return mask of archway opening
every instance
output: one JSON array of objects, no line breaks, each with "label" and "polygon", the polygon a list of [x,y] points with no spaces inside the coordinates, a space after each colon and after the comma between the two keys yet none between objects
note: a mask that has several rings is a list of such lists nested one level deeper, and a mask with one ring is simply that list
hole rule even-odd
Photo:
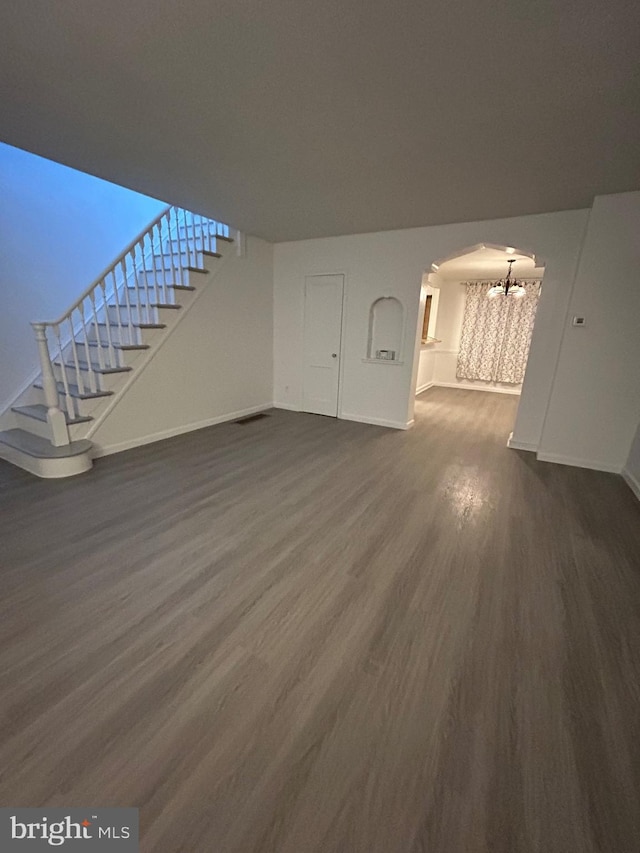
[{"label": "archway opening", "polygon": [[525,378],[530,346],[545,266],[538,263],[533,253],[512,246],[483,243],[466,248],[433,262],[423,275],[415,350],[415,418],[424,417],[429,409],[429,402],[440,398],[452,400],[473,399],[467,397],[438,394],[435,389],[452,388],[467,392],[480,391],[511,395],[514,404],[505,404],[512,413],[505,437],[507,442],[517,414],[517,406]]}]

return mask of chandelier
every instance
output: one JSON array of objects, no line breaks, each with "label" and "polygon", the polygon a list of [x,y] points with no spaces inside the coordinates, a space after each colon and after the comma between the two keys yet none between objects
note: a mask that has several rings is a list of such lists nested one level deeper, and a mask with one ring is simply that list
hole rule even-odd
[{"label": "chandelier", "polygon": [[526,292],[524,286],[512,278],[512,267],[516,259],[510,259],[508,262],[508,270],[506,278],[499,281],[488,291],[488,298],[495,298],[501,296],[519,298],[524,297]]}]

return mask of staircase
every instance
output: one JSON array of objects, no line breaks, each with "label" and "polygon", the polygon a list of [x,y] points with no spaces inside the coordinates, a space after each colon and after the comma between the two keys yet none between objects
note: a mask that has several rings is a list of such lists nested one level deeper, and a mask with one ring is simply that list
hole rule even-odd
[{"label": "staircase", "polygon": [[227,226],[177,207],[168,207],[119,256],[58,320],[32,322],[39,353],[41,372],[31,388],[24,392],[0,418],[0,457],[40,477],[57,478],[79,474],[92,468],[92,434],[168,335],[197,298],[215,264],[219,264],[232,240]]}]

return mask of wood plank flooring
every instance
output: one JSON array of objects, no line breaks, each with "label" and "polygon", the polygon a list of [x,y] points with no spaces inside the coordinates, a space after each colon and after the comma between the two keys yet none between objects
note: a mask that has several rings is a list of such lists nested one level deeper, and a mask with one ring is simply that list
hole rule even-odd
[{"label": "wood plank flooring", "polygon": [[546,464],[505,447],[518,401],[505,395],[432,388],[418,399],[416,427],[406,433],[283,410],[244,426],[225,424],[97,461],[92,473],[65,482],[40,481],[5,464],[0,465],[1,602],[0,607],[0,806],[139,806],[143,853],[639,853],[640,842],[640,505],[618,476]]}]

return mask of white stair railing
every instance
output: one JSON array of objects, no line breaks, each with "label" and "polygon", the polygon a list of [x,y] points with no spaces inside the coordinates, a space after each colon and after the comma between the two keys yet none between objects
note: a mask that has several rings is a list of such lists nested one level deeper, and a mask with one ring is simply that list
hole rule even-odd
[{"label": "white stair railing", "polygon": [[[59,318],[53,321],[32,322],[40,359],[43,389],[52,433],[52,443],[59,445],[70,443],[65,414],[61,408],[60,396],[69,417],[79,415],[77,392],[81,395],[99,394],[101,389],[99,377],[105,369],[121,367],[117,353],[118,345],[138,344],[137,327],[155,323],[155,306],[172,303],[170,285],[182,283],[182,271],[197,264],[199,253],[217,251],[217,238],[229,238],[229,229],[226,225],[180,208],[171,206],[164,209],[159,215],[80,296]],[[108,308],[114,302],[112,315]]]}]

